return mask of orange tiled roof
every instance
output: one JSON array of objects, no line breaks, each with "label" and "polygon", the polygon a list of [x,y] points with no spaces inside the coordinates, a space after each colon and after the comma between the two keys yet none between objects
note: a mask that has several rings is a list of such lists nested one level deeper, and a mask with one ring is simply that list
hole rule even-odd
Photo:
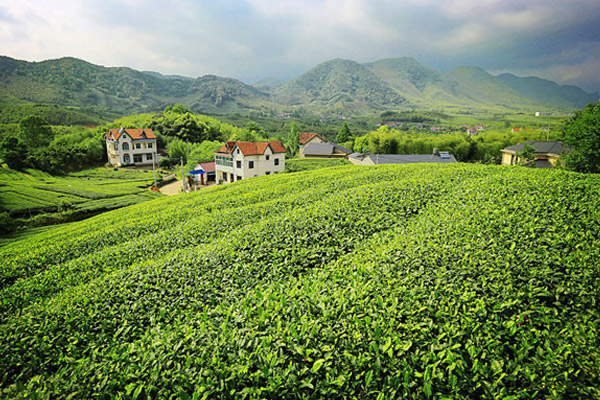
[{"label": "orange tiled roof", "polygon": [[286,150],[281,141],[255,142],[236,141],[229,141],[219,149],[216,153],[226,154],[230,154],[236,146],[239,148],[243,155],[247,156],[250,155],[260,155],[264,153],[269,145],[274,153],[285,153]]},{"label": "orange tiled roof", "polygon": [[[146,139],[157,139],[152,129],[131,129],[119,128],[117,129],[110,129],[105,135],[106,138],[110,140],[118,140],[120,136],[124,133],[130,135],[133,140]],[[145,133],[145,137],[143,136]]]},{"label": "orange tiled roof", "polygon": [[304,132],[299,134],[299,145],[303,145],[309,141],[316,136],[318,137],[325,142],[327,142],[320,134],[313,132]]}]

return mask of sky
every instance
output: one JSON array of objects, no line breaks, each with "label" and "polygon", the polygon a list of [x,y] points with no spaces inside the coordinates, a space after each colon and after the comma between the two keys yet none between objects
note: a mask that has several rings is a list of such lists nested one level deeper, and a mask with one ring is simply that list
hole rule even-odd
[{"label": "sky", "polygon": [[442,73],[462,65],[479,66],[494,74],[509,72],[519,76],[538,76],[563,84],[576,85],[591,93],[600,91],[600,0],[288,0],[0,0],[0,55],[28,61],[41,61],[69,56],[106,66],[125,66],[140,70],[195,77],[209,74],[237,78],[249,84],[266,77],[290,79],[327,60],[340,58],[369,63],[384,58],[408,56]]}]

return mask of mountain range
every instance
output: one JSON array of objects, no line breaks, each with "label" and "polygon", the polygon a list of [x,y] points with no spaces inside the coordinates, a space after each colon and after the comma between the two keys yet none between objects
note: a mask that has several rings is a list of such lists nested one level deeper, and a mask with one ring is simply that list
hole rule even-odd
[{"label": "mountain range", "polygon": [[362,64],[351,60],[335,59],[320,64],[288,82],[267,78],[252,85],[230,78],[208,75],[197,78],[163,75],[157,72],[141,71],[123,67],[103,67],[74,58],[64,58],[33,63],[0,56],[0,102],[9,103],[27,102],[80,107],[97,107],[124,114],[160,110],[169,104],[180,103],[198,112],[215,114],[250,111],[289,111],[300,107],[314,111],[331,111],[352,114],[407,109],[430,109],[532,111],[572,111],[597,100],[597,95],[590,94],[575,86],[562,86],[551,81],[534,77],[521,78],[511,74],[493,75],[478,67],[458,67],[452,72],[441,74],[409,57],[386,59]]}]

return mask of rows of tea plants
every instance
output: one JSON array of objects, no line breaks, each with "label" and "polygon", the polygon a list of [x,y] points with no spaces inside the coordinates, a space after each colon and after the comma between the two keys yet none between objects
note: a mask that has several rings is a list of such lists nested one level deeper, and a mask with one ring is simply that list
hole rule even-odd
[{"label": "rows of tea plants", "polygon": [[6,244],[0,251],[0,396],[48,398],[528,398],[600,398],[600,338],[600,178],[563,172],[470,165],[390,165],[365,168],[350,166],[257,178],[127,207],[83,221],[43,231]]},{"label": "rows of tea plants", "polygon": [[[104,210],[126,205],[135,204],[148,200],[149,196],[144,193],[153,181],[152,172],[134,171],[114,171],[102,168],[89,170],[87,176],[85,170],[72,176],[54,177],[39,171],[31,170],[24,173],[0,168],[0,212],[4,211],[16,215],[30,215],[44,211],[55,211],[65,207],[72,207],[76,210]],[[116,198],[111,206],[105,199]],[[137,198],[130,196],[143,194]],[[127,197],[127,199],[117,199],[120,197]]]}]

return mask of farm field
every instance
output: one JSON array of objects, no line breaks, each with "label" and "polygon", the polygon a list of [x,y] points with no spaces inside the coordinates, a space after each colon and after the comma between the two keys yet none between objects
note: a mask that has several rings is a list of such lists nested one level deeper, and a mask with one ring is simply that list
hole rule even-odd
[{"label": "farm field", "polygon": [[45,212],[68,211],[83,213],[104,211],[150,200],[156,198],[157,194],[146,190],[153,182],[152,172],[136,171],[115,171],[104,168],[91,169],[59,177],[53,176],[40,171],[30,170],[24,173],[8,169],[0,168],[0,212],[8,212],[11,216],[26,217]]},{"label": "farm field", "polygon": [[314,158],[309,157],[305,158],[295,158],[286,160],[286,170],[289,172],[306,171],[323,168],[337,166],[346,165],[350,165],[350,162],[344,158],[337,158],[339,159],[331,158]]},{"label": "farm field", "polygon": [[533,399],[542,398],[600,398],[600,197],[600,177],[557,171],[464,164],[428,165],[341,166],[291,174],[260,177],[110,211],[80,222],[49,228],[10,242],[0,249],[0,397],[79,398],[439,398]]}]

